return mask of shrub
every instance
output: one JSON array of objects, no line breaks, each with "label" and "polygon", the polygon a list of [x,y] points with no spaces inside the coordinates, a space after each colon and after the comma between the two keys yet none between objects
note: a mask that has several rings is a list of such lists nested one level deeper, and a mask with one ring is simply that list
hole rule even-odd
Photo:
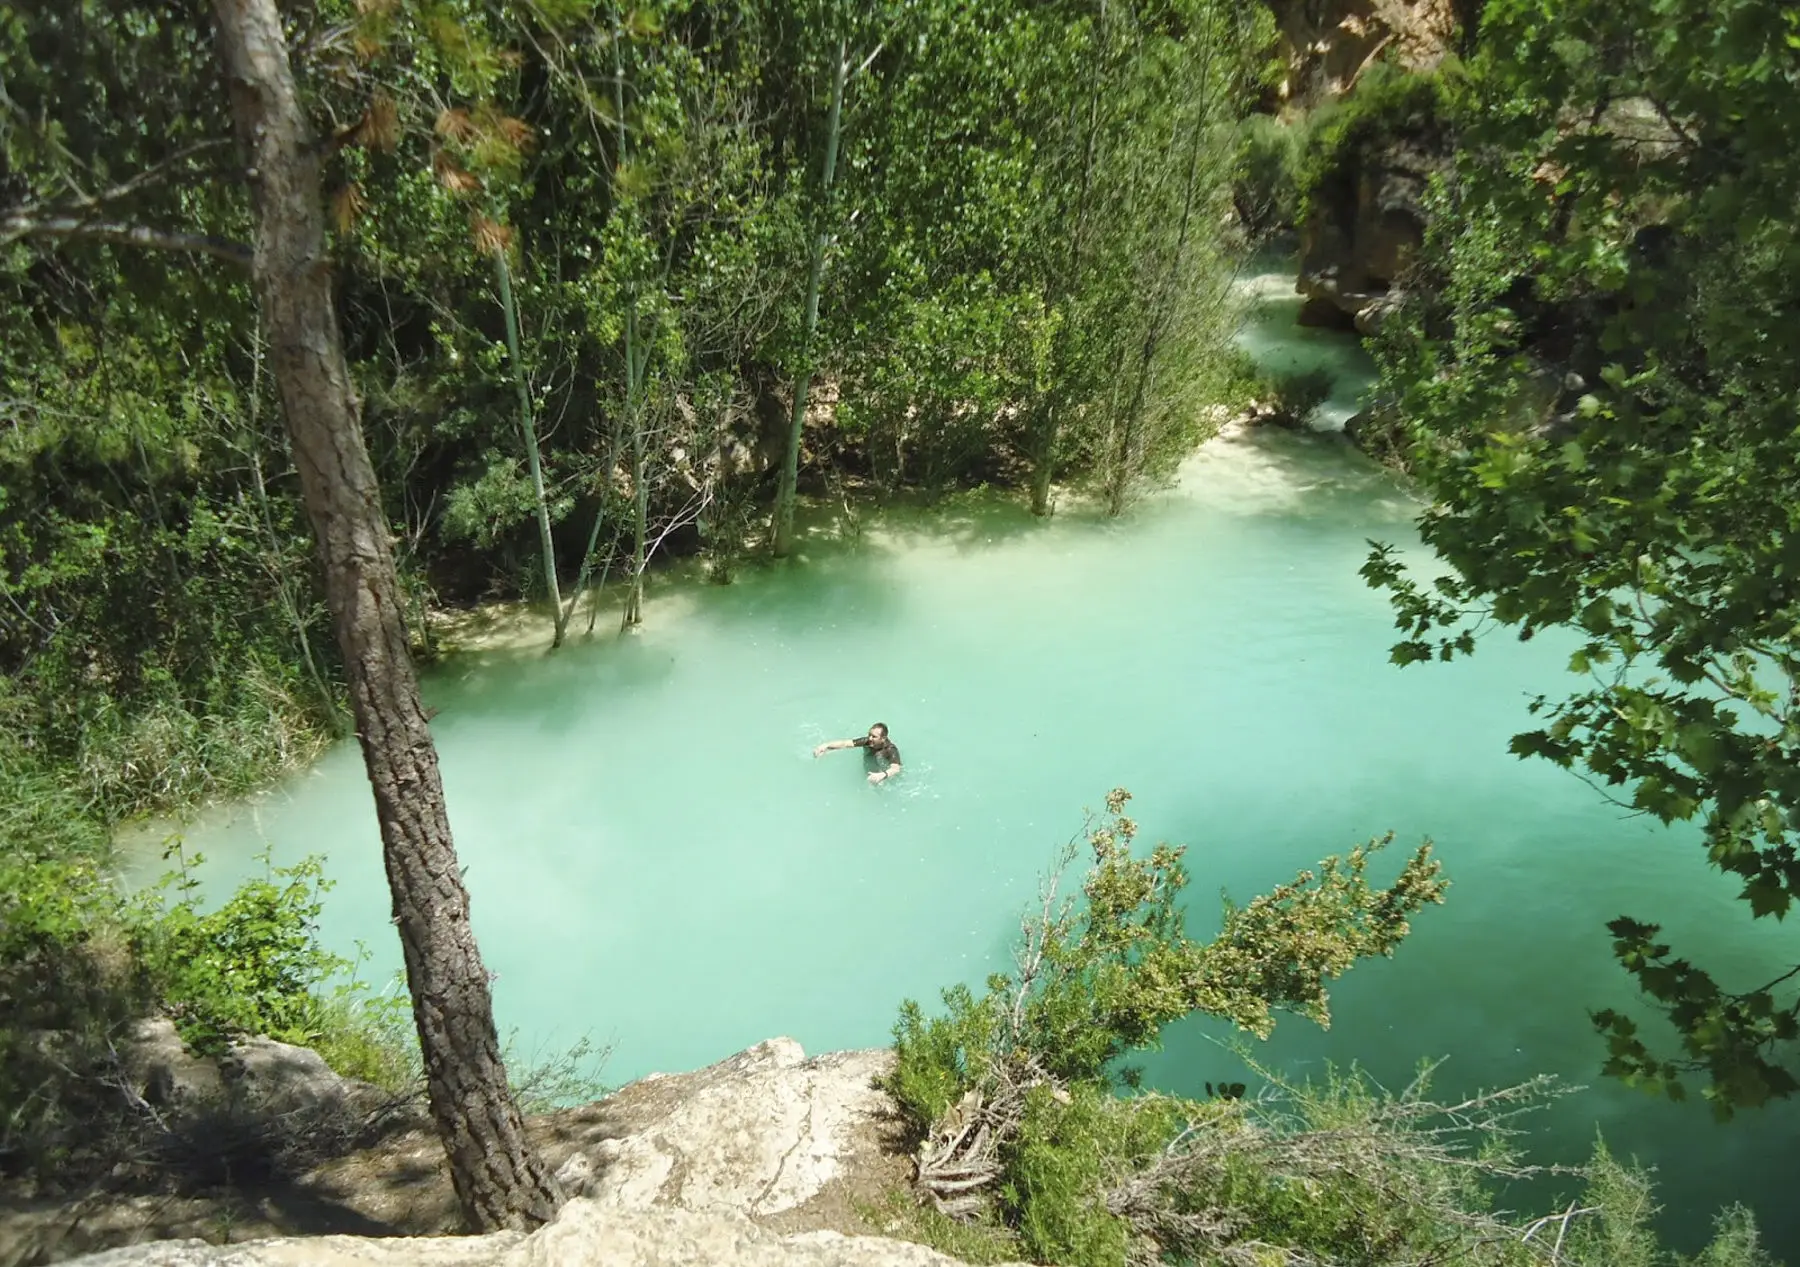
[{"label": "shrub", "polygon": [[1365,956],[1389,953],[1407,931],[1410,914],[1440,899],[1444,885],[1428,844],[1416,851],[1390,889],[1374,889],[1364,878],[1369,858],[1385,841],[1358,848],[1240,908],[1227,905],[1222,933],[1206,944],[1189,940],[1178,899],[1188,880],[1180,849],[1158,844],[1146,858],[1132,856],[1136,824],[1123,813],[1130,794],[1115,789],[1102,819],[1090,819],[1086,839],[1095,862],[1082,881],[1080,898],[1059,898],[1060,875],[1076,855],[1071,842],[1043,891],[1041,909],[1026,922],[1017,975],[995,974],[982,997],[961,986],[943,991],[944,1014],[928,1018],[915,1002],[905,1002],[895,1032],[897,1066],[887,1081],[920,1144],[919,1183],[943,1212],[969,1214],[985,1207],[995,1187],[1010,1182],[1012,1147],[1033,1108],[1037,1088],[1106,1090],[1132,1075],[1117,1066],[1122,1056],[1154,1046],[1166,1024],[1196,1012],[1227,1018],[1258,1035],[1268,1034],[1277,1008],[1327,1020],[1327,983]]},{"label": "shrub", "polygon": [[1328,207],[1355,204],[1354,183],[1362,156],[1375,144],[1398,135],[1414,136],[1436,150],[1453,118],[1454,65],[1449,63],[1436,72],[1408,72],[1379,62],[1363,74],[1352,92],[1315,112],[1300,143],[1294,174],[1297,224]]},{"label": "shrub", "polygon": [[[1119,1059],[1154,1043],[1167,1022],[1199,1010],[1266,1036],[1276,1009],[1327,1019],[1325,984],[1365,956],[1388,953],[1406,933],[1408,916],[1440,897],[1444,884],[1426,846],[1385,890],[1368,885],[1364,872],[1378,840],[1239,908],[1227,903],[1223,931],[1208,944],[1187,940],[1178,897],[1187,881],[1180,850],[1164,845],[1137,857],[1122,790],[1086,831],[1094,859],[1077,899],[1059,899],[1060,866],[1026,924],[1016,975],[994,975],[983,995],[961,986],[946,990],[937,1016],[907,1000],[895,1030],[897,1065],[885,1081],[919,1144],[915,1190],[921,1209],[883,1224],[886,1231],[993,1260],[1014,1243],[1024,1258],[1071,1267],[1113,1267],[1153,1261],[1382,1267],[1411,1262],[1452,1262],[1479,1267],[1526,1267],[1554,1256],[1566,1267],[1679,1267],[1654,1239],[1648,1180],[1598,1150],[1585,1175],[1587,1194],[1564,1214],[1524,1221],[1494,1212],[1488,1185],[1553,1173],[1520,1160],[1518,1119],[1559,1090],[1546,1078],[1446,1102],[1431,1098],[1431,1068],[1394,1093],[1354,1070],[1299,1085],[1280,1078],[1239,1050],[1262,1085],[1253,1096],[1244,1083],[1225,1084],[1216,1099],[1200,1101],[1136,1092]],[[1770,1267],[1747,1212],[1723,1215],[1704,1267]]]},{"label": "shrub", "polygon": [[1334,381],[1330,370],[1318,368],[1271,374],[1266,381],[1268,394],[1279,418],[1296,427],[1308,426],[1319,410],[1330,397]]},{"label": "shrub", "polygon": [[999,1202],[1033,1261],[1088,1267],[1112,1267],[1127,1260],[1134,1238],[1131,1223],[1108,1208],[1103,1196],[1134,1170],[1141,1168],[1175,1137],[1181,1126],[1179,1105],[1160,1097],[1116,1098],[1103,1088],[1085,1084],[1060,1093],[1045,1085],[1029,1091],[1018,1136],[1012,1145]]},{"label": "shrub", "polygon": [[[185,1042],[199,1054],[218,1056],[238,1037],[260,1034],[318,1048],[333,1069],[405,1096],[417,1087],[417,1057],[405,995],[372,999],[357,979],[326,988],[348,964],[319,947],[315,922],[324,885],[316,858],[247,883],[216,910],[203,911],[185,862],[152,891],[128,902],[93,860],[41,856],[14,847],[0,853],[0,1174],[24,1176],[52,1190],[111,1172],[122,1163],[192,1164],[229,1154],[237,1166],[312,1156],[319,1141],[287,1138],[307,1123],[279,1127],[227,1104],[176,1129],[145,1112],[125,1073],[135,1023],[160,1011],[173,1017]],[[347,1144],[354,1132],[341,1122],[332,1126],[338,1143]]]},{"label": "shrub", "polygon": [[[324,1030],[325,1008],[319,991],[329,979],[352,965],[319,947],[315,928],[323,894],[330,887],[315,856],[288,868],[270,868],[268,877],[247,882],[216,910],[204,913],[198,905],[197,884],[177,851],[180,867],[136,904],[135,947],[156,984],[157,993],[188,1046],[200,1054],[221,1055],[234,1037],[261,1034],[289,1043],[308,1044]],[[165,896],[172,886],[179,896],[170,904]]]},{"label": "shrub", "polygon": [[1252,114],[1242,123],[1232,181],[1233,202],[1240,222],[1252,239],[1296,223],[1300,204],[1298,173],[1308,131],[1303,123],[1287,123],[1271,115]]}]

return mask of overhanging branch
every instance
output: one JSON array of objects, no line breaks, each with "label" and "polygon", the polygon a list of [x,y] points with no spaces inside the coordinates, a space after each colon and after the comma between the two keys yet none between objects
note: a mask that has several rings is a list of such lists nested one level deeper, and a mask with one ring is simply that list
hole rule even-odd
[{"label": "overhanging branch", "polygon": [[0,220],[0,246],[27,237],[73,240],[101,241],[150,249],[208,255],[248,269],[253,263],[253,251],[244,244],[215,236],[163,230],[143,225],[112,221],[97,221],[69,215],[57,215],[40,218],[13,215]]}]

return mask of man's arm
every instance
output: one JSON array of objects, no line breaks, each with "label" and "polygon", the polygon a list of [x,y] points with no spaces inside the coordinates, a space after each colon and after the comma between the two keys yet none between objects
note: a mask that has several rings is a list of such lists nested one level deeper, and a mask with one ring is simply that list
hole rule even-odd
[{"label": "man's arm", "polygon": [[813,754],[816,759],[829,751],[850,748],[856,746],[856,741],[852,739],[839,739],[822,743],[814,748]]}]

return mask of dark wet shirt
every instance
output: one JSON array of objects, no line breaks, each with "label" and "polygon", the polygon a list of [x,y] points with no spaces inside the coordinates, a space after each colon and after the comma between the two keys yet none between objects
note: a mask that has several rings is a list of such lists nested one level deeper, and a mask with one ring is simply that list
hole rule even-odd
[{"label": "dark wet shirt", "polygon": [[884,770],[892,766],[902,764],[899,748],[887,739],[873,741],[867,735],[853,740],[853,746],[866,749],[867,763],[873,768]]}]

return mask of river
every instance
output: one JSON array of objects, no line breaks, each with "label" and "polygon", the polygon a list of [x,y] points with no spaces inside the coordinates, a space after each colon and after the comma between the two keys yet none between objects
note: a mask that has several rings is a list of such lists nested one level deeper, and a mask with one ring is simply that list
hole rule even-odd
[{"label": "river", "polygon": [[[1284,1019],[1262,1057],[1300,1075],[1356,1060],[1388,1084],[1405,1081],[1421,1058],[1447,1057],[1438,1082],[1448,1092],[1552,1073],[1588,1087],[1547,1109],[1531,1144],[1536,1160],[1581,1162],[1599,1130],[1614,1150],[1658,1167],[1665,1230],[1691,1250],[1722,1203],[1751,1203],[1778,1251],[1800,1257],[1800,1212],[1785,1199],[1796,1112],[1788,1105],[1716,1126],[1702,1104],[1657,1101],[1602,1079],[1588,1009],[1636,1004],[1609,953],[1604,921],[1625,913],[1664,924],[1683,951],[1742,982],[1787,959],[1780,930],[1755,925],[1687,833],[1624,817],[1571,775],[1507,755],[1530,694],[1561,689],[1566,645],[1493,641],[1468,662],[1395,669],[1389,609],[1356,575],[1371,537],[1417,549],[1411,496],[1334,436],[1272,433],[1212,442],[1184,466],[1180,485],[1112,523],[1070,506],[1043,524],[1000,495],[972,494],[939,508],[869,514],[858,537],[817,531],[790,565],[749,570],[725,588],[672,580],[653,586],[643,631],[542,651],[464,652],[426,677],[451,814],[501,1024],[528,1054],[588,1036],[614,1045],[608,1080],[700,1066],[777,1033],[817,1051],[885,1042],[899,1002],[1004,966],[1018,919],[1055,851],[1114,785],[1130,788],[1145,838],[1187,843],[1196,929],[1216,927],[1218,889],[1245,900],[1319,858],[1391,829],[1399,849],[1430,835],[1453,882],[1446,906],[1425,912],[1394,960],[1360,965],[1334,989],[1333,1028]],[[321,853],[336,884],[321,919],[324,941],[342,953],[367,943],[378,978],[399,966],[369,792],[355,748],[346,744],[270,795],[213,811],[185,829],[212,891],[251,873],[265,845],[278,863]],[[1370,370],[1353,339],[1295,328],[1288,275],[1271,271],[1246,283],[1265,301],[1243,339],[1264,361],[1331,365],[1341,385],[1320,419],[1341,424]],[[1233,1071],[1219,1025],[1189,1022],[1146,1062],[1151,1084],[1180,1092]],[[885,720],[907,763],[895,787],[870,789],[856,753],[810,757],[817,741],[858,733]]]}]

